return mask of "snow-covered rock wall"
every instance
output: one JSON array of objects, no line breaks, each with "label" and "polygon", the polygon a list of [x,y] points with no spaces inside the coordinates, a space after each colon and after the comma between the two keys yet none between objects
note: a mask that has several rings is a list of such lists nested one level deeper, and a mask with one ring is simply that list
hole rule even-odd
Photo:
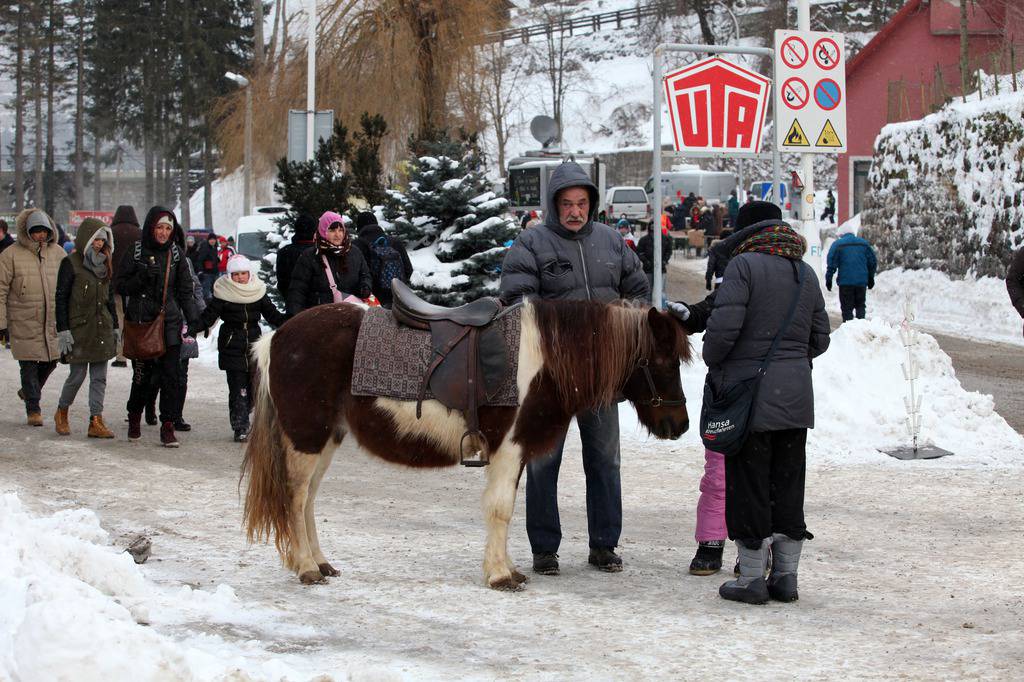
[{"label": "snow-covered rock wall", "polygon": [[1017,91],[1010,76],[982,78],[982,90],[967,97],[967,101],[957,100],[921,120],[887,125],[877,138],[861,231],[878,249],[881,267],[932,268],[954,275],[1004,276],[1013,249],[1024,242],[1024,72],[1016,76]]}]

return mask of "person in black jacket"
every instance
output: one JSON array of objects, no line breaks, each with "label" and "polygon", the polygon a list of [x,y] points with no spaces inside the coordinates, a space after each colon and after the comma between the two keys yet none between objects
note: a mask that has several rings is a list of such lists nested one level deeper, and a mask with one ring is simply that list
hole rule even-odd
[{"label": "person in black jacket", "polygon": [[261,337],[260,318],[264,319],[273,327],[278,327],[286,321],[286,316],[277,309],[267,294],[266,285],[252,273],[253,263],[243,255],[235,255],[227,262],[227,277],[218,278],[214,286],[214,295],[202,316],[198,327],[189,330],[190,335],[209,329],[218,318],[223,321],[218,334],[218,366],[225,371],[229,390],[229,418],[236,442],[246,442],[249,429],[249,415],[251,408],[252,373],[255,368],[250,361],[250,346]]},{"label": "person in black jacket", "polygon": [[294,269],[286,302],[289,316],[293,316],[309,308],[342,300],[350,294],[362,299],[369,298],[372,292],[370,273],[366,262],[358,248],[352,248],[352,242],[342,216],[334,212],[325,212],[320,218],[315,246],[301,255]]},{"label": "person in black jacket", "polygon": [[[125,316],[128,322],[151,322],[158,317],[163,302],[165,315],[163,328],[165,351],[162,357],[136,364],[128,405],[129,440],[140,439],[142,413],[154,388],[153,383],[158,384],[160,393],[161,443],[166,447],[178,447],[174,424],[181,416],[180,383],[180,361],[183,323],[188,322],[190,327],[199,318],[193,299],[193,282],[183,250],[174,243],[173,232],[181,229],[171,211],[159,206],[150,209],[144,222],[142,236],[130,258],[126,258],[115,281],[116,292],[127,297]],[[146,375],[153,376],[153,382],[143,381]]]},{"label": "person in black jacket", "polygon": [[317,228],[317,221],[311,216],[302,213],[295,221],[292,242],[278,250],[275,267],[277,282],[277,288],[282,298],[286,301],[288,294],[293,272],[300,256],[306,251],[312,248],[315,243],[314,239]]},{"label": "person in black jacket", "polygon": [[[636,252],[639,257],[650,287],[653,291],[654,255],[654,244],[651,233],[658,228],[652,223],[646,234],[638,241]],[[669,261],[671,260],[673,248],[673,238],[663,230],[661,237],[662,242],[661,261],[661,272],[666,274]]]},{"label": "person in black jacket", "polygon": [[356,216],[357,237],[355,244],[362,254],[368,265],[371,276],[373,293],[383,307],[390,309],[392,304],[391,279],[396,278],[405,283],[409,283],[413,272],[413,267],[404,244],[399,238],[387,236],[379,225],[373,213],[363,212]]}]

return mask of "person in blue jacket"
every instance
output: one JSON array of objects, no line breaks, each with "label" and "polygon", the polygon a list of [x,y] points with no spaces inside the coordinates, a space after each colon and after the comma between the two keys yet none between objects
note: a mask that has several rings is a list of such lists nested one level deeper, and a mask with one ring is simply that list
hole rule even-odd
[{"label": "person in blue jacket", "polygon": [[877,264],[877,259],[873,248],[866,240],[857,236],[846,226],[840,228],[841,236],[832,244],[827,257],[827,267],[825,276],[826,288],[831,292],[834,275],[839,288],[839,297],[843,322],[853,320],[855,311],[857,319],[864,319],[866,312],[866,290],[873,288]]}]

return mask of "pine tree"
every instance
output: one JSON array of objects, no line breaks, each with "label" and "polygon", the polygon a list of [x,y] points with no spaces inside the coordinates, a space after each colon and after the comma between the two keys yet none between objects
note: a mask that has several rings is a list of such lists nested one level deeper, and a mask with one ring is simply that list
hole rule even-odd
[{"label": "pine tree", "polygon": [[405,195],[393,191],[383,209],[384,217],[393,221],[395,235],[407,241],[410,247],[429,251],[438,264],[431,268],[429,257],[417,259],[423,269],[413,275],[413,285],[430,301],[445,305],[458,305],[496,292],[501,264],[508,244],[517,234],[517,225],[507,215],[508,201],[495,195],[485,175],[483,160],[474,136],[454,140],[442,133],[428,140],[411,140],[410,181]]}]

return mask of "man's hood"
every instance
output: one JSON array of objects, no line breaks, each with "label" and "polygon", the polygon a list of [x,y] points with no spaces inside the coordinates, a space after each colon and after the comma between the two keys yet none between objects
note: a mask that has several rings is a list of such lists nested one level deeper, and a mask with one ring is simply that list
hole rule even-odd
[{"label": "man's hood", "polygon": [[96,218],[88,218],[82,222],[78,229],[74,242],[78,252],[84,254],[87,248],[91,248],[91,244],[94,239],[102,237],[107,240],[107,245],[112,251],[114,246],[112,229]]},{"label": "man's hood", "polygon": [[139,223],[134,209],[131,205],[121,205],[116,210],[112,222],[113,225],[125,223],[129,223],[138,227]]},{"label": "man's hood", "polygon": [[18,214],[15,223],[16,238],[19,244],[27,248],[34,249],[39,248],[29,235],[28,222],[33,213],[38,213],[42,215],[49,224],[49,231],[46,243],[57,244],[57,230],[51,218],[39,208],[27,208]]},{"label": "man's hood", "polygon": [[590,214],[587,222],[577,234],[587,234],[592,228],[592,222],[597,216],[599,209],[599,194],[598,189],[586,172],[576,162],[564,162],[553,171],[548,182],[548,191],[545,203],[545,224],[561,235],[570,236],[571,232],[562,226],[559,221],[559,214],[555,201],[555,197],[559,191],[572,187],[585,187],[590,197]]}]

